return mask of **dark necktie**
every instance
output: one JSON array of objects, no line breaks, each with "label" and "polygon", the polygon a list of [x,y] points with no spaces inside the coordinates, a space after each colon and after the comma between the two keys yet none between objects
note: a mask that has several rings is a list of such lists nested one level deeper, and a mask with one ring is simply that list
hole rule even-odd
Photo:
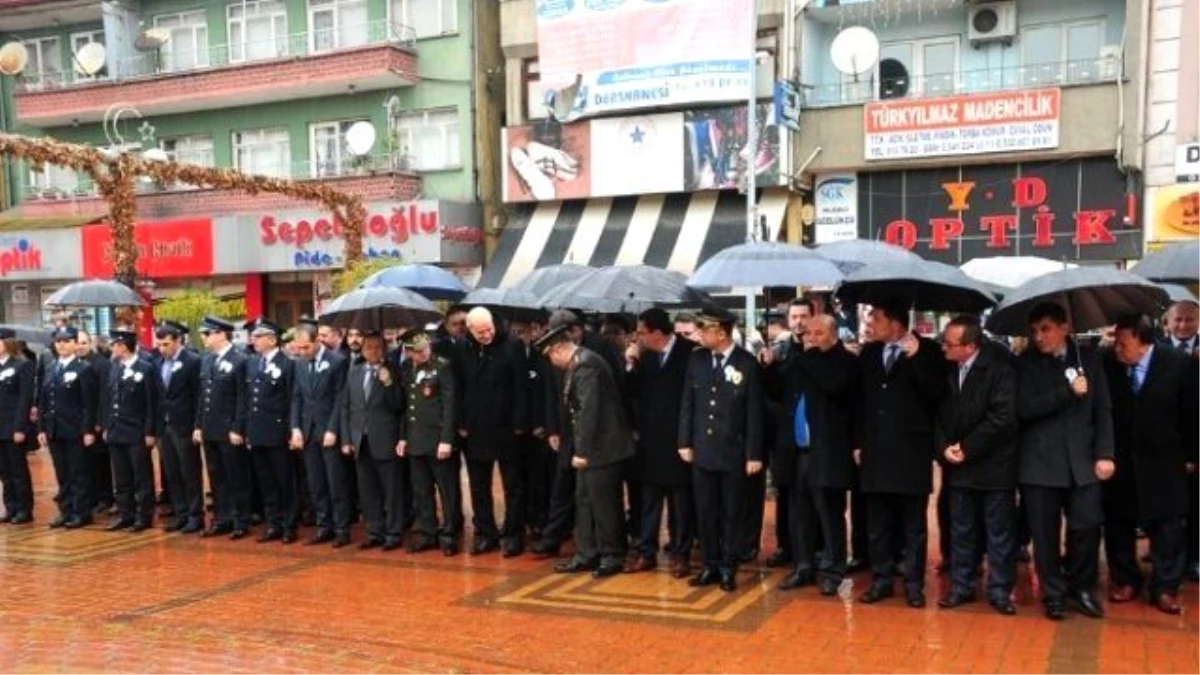
[{"label": "dark necktie", "polygon": [[899,346],[894,344],[886,346],[887,352],[884,363],[885,372],[890,373],[898,358]]},{"label": "dark necktie", "polygon": [[718,379],[720,378],[722,366],[724,361],[724,356],[721,354],[714,354],[714,362],[713,369],[714,377]]}]

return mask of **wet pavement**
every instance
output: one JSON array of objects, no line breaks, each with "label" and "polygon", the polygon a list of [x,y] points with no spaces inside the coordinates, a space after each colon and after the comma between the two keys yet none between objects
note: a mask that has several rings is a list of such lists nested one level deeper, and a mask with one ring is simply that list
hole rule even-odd
[{"label": "wet pavement", "polygon": [[[835,599],[822,597],[814,586],[784,593],[776,588],[785,572],[754,566],[743,569],[736,593],[692,588],[661,570],[601,579],[553,574],[553,562],[525,556],[507,561],[498,555],[445,557],[438,550],[419,554],[341,549],[168,534],[156,529],[137,534],[104,532],[102,523],[79,531],[49,530],[54,480],[45,452],[30,457],[38,490],[35,525],[0,525],[0,672],[491,672],[1072,672],[1198,672],[1197,585],[1188,583],[1182,596],[1187,608],[1182,618],[1164,615],[1142,603],[1108,605],[1109,617],[1099,622],[1073,612],[1062,624],[1044,619],[1032,595],[1028,566],[1022,565],[1017,617],[1001,617],[982,602],[948,611],[935,607],[945,580],[929,570],[926,609],[909,609],[900,597],[867,607],[853,602],[868,580],[865,572],[852,576]],[[774,549],[768,534],[764,554]]]}]

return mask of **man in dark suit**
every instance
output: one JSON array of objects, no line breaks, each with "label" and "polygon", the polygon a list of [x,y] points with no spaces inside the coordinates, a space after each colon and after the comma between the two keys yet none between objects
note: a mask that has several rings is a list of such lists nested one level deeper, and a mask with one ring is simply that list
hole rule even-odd
[{"label": "man in dark suit", "polygon": [[[987,591],[990,605],[1002,615],[1016,614],[1011,596],[1016,580],[1016,530],[1015,495],[1017,468],[1016,374],[1005,348],[985,339],[978,318],[958,316],[948,324],[943,335],[942,349],[948,361],[956,366],[948,376],[950,394],[943,400],[936,419],[936,447],[942,452],[944,489],[949,491],[951,522],[951,563],[952,589],[938,604],[943,608],[953,608],[975,600],[975,573],[979,564],[980,539],[985,537],[988,560]],[[983,531],[978,524],[982,515]]]},{"label": "man in dark suit", "polygon": [[[97,417],[96,438],[88,453],[92,469],[93,479],[93,494],[96,513],[104,514],[113,509],[115,502],[115,495],[110,452],[107,445],[102,438],[102,431],[98,413]],[[97,412],[108,409],[109,376],[112,363],[110,354],[97,348],[96,342],[90,334],[80,329],[76,342],[76,358],[90,365],[95,383],[93,390],[94,401],[93,406]]]},{"label": "man in dark suit", "polygon": [[[1109,480],[1115,470],[1111,403],[1101,360],[1093,351],[1079,347],[1069,339],[1073,331],[1065,310],[1057,304],[1045,303],[1032,309],[1029,319],[1033,349],[1027,349],[1016,361],[1018,380],[1018,416],[1020,427],[1019,480],[1032,534],[1035,567],[1042,586],[1042,598],[1047,616],[1055,621],[1065,618],[1067,596],[1072,594],[1082,614],[1101,619],[1104,609],[1095,594],[1098,581],[1098,558],[1103,517],[1101,481]],[[1064,514],[1066,519],[1066,558],[1060,555]]]},{"label": "man in dark suit", "polygon": [[248,536],[250,524],[250,459],[244,444],[246,406],[242,402],[247,357],[229,341],[235,327],[231,323],[214,317],[205,317],[199,329],[208,352],[202,359],[193,443],[202,447],[210,485],[213,494],[214,518],[212,525],[202,534],[206,537],[228,534],[235,540]]},{"label": "man in dark suit", "polygon": [[107,529],[113,531],[128,529],[132,532],[144,531],[151,526],[154,512],[154,480],[151,454],[156,442],[159,424],[159,400],[160,392],[158,376],[150,362],[138,356],[137,333],[131,331],[111,330],[113,361],[109,377],[108,404],[101,414],[104,440],[109,445],[112,461],[118,514]]},{"label": "man in dark suit", "polygon": [[61,514],[50,523],[50,527],[80,528],[92,522],[93,492],[93,477],[88,453],[96,438],[95,382],[90,366],[76,358],[77,330],[66,325],[54,333],[54,346],[58,359],[50,362],[39,392],[39,444],[49,447],[58,486],[55,499]]},{"label": "man in dark suit", "polygon": [[625,460],[633,456],[634,446],[625,408],[610,367],[602,357],[576,344],[570,337],[568,325],[552,326],[536,345],[558,369],[565,371],[564,404],[573,440],[574,454],[571,461],[578,474],[575,536],[576,552],[573,558],[555,566],[557,572],[570,573],[591,570],[597,579],[622,572],[626,546],[623,512],[622,478]]},{"label": "man in dark suit", "polygon": [[[400,371],[400,381],[407,399],[402,437],[399,445],[400,456],[409,459],[416,517],[417,538],[409,547],[409,553],[417,553],[441,546],[445,556],[455,555],[459,549],[461,513],[460,460],[453,446],[456,435],[455,414],[457,406],[454,374],[448,360],[433,355],[429,336],[423,331],[415,331],[405,335],[403,345],[408,357]],[[441,495],[442,525],[438,527],[436,494]]]},{"label": "man in dark suit", "polygon": [[816,582],[812,562],[818,555],[812,543],[820,539],[824,544],[817,565],[822,595],[835,596],[847,572],[845,516],[847,492],[853,483],[853,428],[859,380],[858,360],[838,342],[836,320],[827,314],[810,318],[805,327],[803,341],[786,361],[778,443],[781,451],[791,453],[790,502],[791,550],[794,555],[794,571],[779,585],[784,591]]},{"label": "man in dark suit", "polygon": [[400,382],[385,364],[385,340],[379,332],[364,334],[361,350],[362,362],[351,366],[340,402],[340,437],[343,453],[356,458],[361,503],[366,522],[367,539],[359,545],[363,549],[382,547],[386,551],[396,550],[402,544],[404,494],[407,488],[401,479],[399,444],[402,434],[404,400]]},{"label": "man in dark suit", "polygon": [[184,346],[183,340],[188,331],[187,327],[176,322],[163,321],[156,331],[159,358],[154,367],[161,383],[160,409],[162,413],[158,431],[160,457],[168,482],[168,493],[173,499],[174,520],[165,527],[166,531],[179,531],[188,534],[202,531],[204,524],[203,468],[200,449],[191,437],[196,425],[197,397],[200,386],[200,357]]},{"label": "man in dark suit", "polygon": [[763,397],[756,358],[733,343],[732,338],[736,317],[723,308],[710,308],[698,318],[701,349],[692,352],[689,360],[680,412],[678,445],[680,458],[692,465],[698,527],[705,557],[703,570],[688,583],[697,587],[718,584],[726,592],[735,591],[738,549],[745,535],[742,529],[748,478],[763,470]]},{"label": "man in dark suit", "polygon": [[[1195,359],[1200,358],[1200,338],[1197,333],[1200,328],[1200,305],[1191,301],[1180,301],[1171,305],[1166,315],[1166,336],[1161,345],[1170,347]],[[1200,482],[1197,471],[1189,471],[1187,478],[1189,507],[1185,523],[1187,574],[1193,582],[1200,581]],[[1190,453],[1196,449],[1189,449]]]},{"label": "man in dark suit", "polygon": [[348,468],[345,456],[339,451],[338,436],[341,416],[337,406],[346,382],[349,359],[317,340],[317,329],[307,324],[299,324],[294,329],[293,345],[299,356],[296,366],[296,380],[291,408],[291,449],[302,453],[311,501],[318,533],[307,543],[314,545],[333,541],[335,548],[341,548],[350,542],[351,515],[346,476]]},{"label": "man in dark suit", "polygon": [[484,554],[500,548],[500,533],[494,516],[492,489],[494,465],[499,462],[504,491],[505,505],[503,556],[510,557],[520,555],[524,549],[525,489],[518,437],[533,431],[520,427],[527,418],[526,372],[518,342],[508,334],[497,329],[491,314],[486,308],[476,307],[467,314],[468,337],[459,353],[459,412],[456,416],[460,436],[465,440],[475,536],[472,555]]},{"label": "man in dark suit", "polygon": [[945,363],[935,343],[908,331],[908,307],[900,301],[886,301],[874,306],[870,315],[871,333],[875,341],[863,348],[859,358],[863,402],[860,446],[855,459],[862,467],[862,490],[867,499],[871,564],[874,582],[859,600],[871,604],[893,595],[893,539],[902,531],[905,544],[905,571],[904,584],[907,604],[914,608],[923,607],[927,540],[927,506],[932,487],[932,463],[934,459],[934,417],[937,406],[946,393]]},{"label": "man in dark suit", "polygon": [[3,489],[5,512],[0,522],[10,522],[17,525],[32,522],[33,498],[31,476],[27,458],[26,445],[31,434],[30,411],[34,402],[34,378],[35,364],[24,357],[12,329],[0,328],[0,479]]},{"label": "man in dark suit", "polygon": [[259,543],[278,540],[288,545],[296,540],[299,516],[295,473],[289,453],[291,409],[295,383],[295,363],[278,348],[282,331],[275,323],[259,318],[252,333],[255,355],[246,363],[243,399],[247,408],[245,415],[246,441],[261,489],[268,528],[258,539]]},{"label": "man in dark suit", "polygon": [[644,311],[638,318],[637,332],[639,344],[637,359],[627,376],[637,436],[637,452],[634,459],[634,479],[641,487],[641,519],[636,556],[630,559],[625,572],[637,572],[656,568],[664,501],[668,503],[670,541],[667,548],[673,577],[686,578],[690,572],[690,558],[695,536],[695,510],[690,466],[679,457],[678,448],[680,409],[689,359],[696,344],[675,335],[672,322],[665,311],[656,308]]},{"label": "man in dark suit", "polygon": [[1112,402],[1116,472],[1104,486],[1104,541],[1111,582],[1110,601],[1120,603],[1134,600],[1142,590],[1144,580],[1136,555],[1136,528],[1139,524],[1149,537],[1153,567],[1148,596],[1154,606],[1166,614],[1183,613],[1178,596],[1186,559],[1186,539],[1181,525],[1188,510],[1187,475],[1196,471],[1200,401],[1197,395],[1197,361],[1177,350],[1155,346],[1155,328],[1142,316],[1130,316],[1117,321],[1113,348],[1104,361]]}]

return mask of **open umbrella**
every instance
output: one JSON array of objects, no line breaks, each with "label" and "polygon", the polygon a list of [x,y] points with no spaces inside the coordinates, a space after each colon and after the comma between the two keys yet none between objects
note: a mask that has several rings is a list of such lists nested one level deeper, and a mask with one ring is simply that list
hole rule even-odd
[{"label": "open umbrella", "polygon": [[637,313],[653,307],[698,306],[712,300],[705,293],[688,287],[686,276],[678,272],[643,265],[604,267],[541,296],[540,301],[545,307],[565,307],[600,313]]},{"label": "open umbrella", "polygon": [[459,277],[448,271],[434,265],[424,264],[400,264],[379,271],[366,278],[358,287],[362,288],[381,287],[399,288],[413,291],[431,300],[441,300],[458,301],[470,291]]},{"label": "open umbrella", "polygon": [[109,307],[142,306],[146,304],[141,296],[127,286],[118,282],[109,280],[86,280],[68,284],[51,295],[43,304],[48,307]]},{"label": "open umbrella", "polygon": [[752,242],[723,249],[701,265],[687,282],[690,287],[714,289],[732,287],[810,286],[832,286],[842,281],[843,275],[836,264],[816,252],[797,245],[778,242]]},{"label": "open umbrella", "polygon": [[468,309],[477,306],[482,306],[511,320],[536,320],[545,318],[546,312],[537,296],[528,292],[510,289],[477,288],[466,295],[457,305]]},{"label": "open umbrella", "polygon": [[1006,293],[1040,275],[1076,267],[1076,265],[1034,256],[998,256],[995,257],[974,258],[961,265],[960,269],[970,277],[999,293]]},{"label": "open umbrella", "polygon": [[441,318],[441,314],[430,300],[412,291],[400,288],[371,287],[356,289],[334,299],[326,307],[320,318],[321,322],[335,327],[368,330],[421,326]]},{"label": "open umbrella", "polygon": [[558,264],[535,269],[513,286],[513,290],[529,292],[540,298],[551,291],[574,281],[581,277],[596,271],[597,268],[576,264]]},{"label": "open umbrella", "polygon": [[1170,303],[1185,302],[1200,304],[1200,299],[1186,287],[1178,284],[1162,283],[1158,285],[1167,292]]},{"label": "open umbrella", "polygon": [[10,324],[0,324],[0,329],[10,330],[14,333],[15,339],[22,341],[28,345],[35,344],[48,345],[52,343],[52,329],[26,325]]},{"label": "open umbrella", "polygon": [[1200,282],[1200,240],[1193,240],[1189,242],[1169,245],[1158,251],[1147,255],[1131,269],[1134,274],[1153,281],[1186,284],[1195,284]]},{"label": "open umbrella", "polygon": [[968,276],[958,268],[914,256],[914,260],[896,260],[876,262],[861,267],[848,275],[837,291],[837,296],[845,303],[872,304],[892,300],[901,300],[917,310],[950,311],[977,313],[995,304],[995,299],[990,292]]},{"label": "open umbrella", "polygon": [[1158,285],[1127,272],[1107,267],[1079,267],[1039,276],[1013,290],[988,318],[986,327],[995,334],[1018,335],[1027,333],[1029,312],[1038,305],[1048,302],[1060,305],[1067,311],[1068,318],[1076,331],[1085,331],[1109,325],[1125,314],[1156,314],[1168,301],[1168,293]]},{"label": "open umbrella", "polygon": [[837,241],[819,245],[814,250],[819,254],[835,263],[846,274],[864,266],[884,262],[910,261],[921,260],[919,256],[903,248],[883,241],[859,239]]}]

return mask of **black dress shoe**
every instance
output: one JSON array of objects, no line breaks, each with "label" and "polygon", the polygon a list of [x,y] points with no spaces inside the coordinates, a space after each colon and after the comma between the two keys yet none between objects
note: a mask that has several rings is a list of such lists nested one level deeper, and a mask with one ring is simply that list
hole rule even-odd
[{"label": "black dress shoe", "polygon": [[874,604],[886,598],[894,597],[894,590],[891,586],[877,585],[872,585],[867,591],[860,596],[859,601],[864,604]]},{"label": "black dress shoe", "polygon": [[726,592],[731,592],[735,591],[737,587],[735,574],[731,573],[721,573],[719,585],[720,590]]},{"label": "black dress shoe", "polygon": [[377,537],[369,537],[368,539],[360,543],[359,548],[361,550],[369,550],[383,546],[384,540]]},{"label": "black dress shoe", "polygon": [[16,525],[26,524],[34,521],[30,513],[26,512],[19,512],[12,517],[11,524]]},{"label": "black dress shoe", "polygon": [[813,574],[810,570],[794,569],[779,585],[780,590],[790,590],[815,584],[815,578]]},{"label": "black dress shoe", "polygon": [[531,546],[530,550],[536,557],[554,557],[558,555],[561,547],[560,543],[543,538],[538,540]]},{"label": "black dress shoe", "polygon": [[1058,603],[1048,603],[1045,607],[1045,614],[1050,620],[1061,621],[1066,618],[1066,610],[1065,605]]},{"label": "black dress shoe", "polygon": [[1008,598],[989,600],[989,605],[998,613],[1002,615],[1011,616],[1016,614],[1016,608],[1013,602]]},{"label": "black dress shoe", "polygon": [[926,607],[926,598],[923,592],[918,592],[916,593],[910,593],[906,594],[906,602],[909,607],[914,609]]},{"label": "black dress shoe", "polygon": [[869,566],[866,560],[858,558],[850,558],[847,562],[847,573],[850,574],[857,573],[869,569]]},{"label": "black dress shoe", "polygon": [[283,544],[290,544],[296,542],[298,538],[297,531],[294,529],[285,529],[282,535],[281,540]]},{"label": "black dress shoe", "polygon": [[605,563],[607,564],[602,564],[592,572],[594,578],[603,578],[613,576],[621,573],[624,569],[624,565],[620,563]]},{"label": "black dress shoe", "polygon": [[139,533],[145,531],[151,527],[150,521],[146,520],[138,520],[134,522],[129,531],[132,533]]},{"label": "black dress shoe", "polygon": [[4,524],[12,522],[12,513],[7,513],[0,517],[0,524]]},{"label": "black dress shoe", "polygon": [[434,549],[438,547],[438,541],[431,537],[422,537],[412,542],[407,548],[407,552],[410,554],[415,554]]},{"label": "black dress shoe", "polygon": [[[110,523],[106,528],[107,531],[118,531],[131,528],[134,524],[133,518],[119,518]],[[71,523],[68,523],[67,527],[71,527]]]},{"label": "black dress shoe", "polygon": [[176,532],[182,530],[185,524],[185,521],[181,519],[173,519],[163,527],[163,531],[169,533]]},{"label": "black dress shoe", "polygon": [[401,541],[399,538],[395,538],[389,537],[384,542],[382,548],[383,551],[388,552],[396,550],[401,547]]},{"label": "black dress shoe", "polygon": [[688,580],[688,585],[692,587],[703,587],[717,584],[721,581],[721,576],[717,570],[705,567],[698,575]]},{"label": "black dress shoe", "polygon": [[840,581],[828,578],[822,580],[820,586],[820,592],[822,596],[831,597],[837,595],[840,585]]},{"label": "black dress shoe", "polygon": [[511,558],[519,556],[524,552],[524,548],[523,543],[520,538],[510,538],[504,542],[502,554],[504,558]]},{"label": "black dress shoe", "polygon": [[453,557],[459,553],[459,545],[455,542],[446,542],[441,544],[441,549],[444,557]]},{"label": "black dress shoe", "polygon": [[305,542],[306,545],[311,546],[326,543],[333,541],[335,536],[333,532],[328,530],[320,530],[316,535]]},{"label": "black dress shoe", "polygon": [[59,515],[48,524],[48,527],[52,529],[62,528],[66,526],[65,525],[68,519],[65,515]]},{"label": "black dress shoe", "polygon": [[499,549],[499,542],[494,539],[476,539],[471,551],[471,555],[481,555],[496,551]]},{"label": "black dress shoe", "polygon": [[93,520],[90,516],[84,517],[75,516],[67,520],[64,526],[67,529],[79,529],[92,524]]},{"label": "black dress shoe", "polygon": [[183,534],[194,534],[203,530],[203,525],[201,521],[197,520],[189,520],[179,531]]},{"label": "black dress shoe", "polygon": [[247,529],[239,528],[235,528],[230,535],[230,540],[235,541],[245,538],[251,533]]},{"label": "black dress shoe", "polygon": [[792,563],[792,557],[786,550],[779,549],[766,559],[765,563],[768,568],[776,568],[783,567]]},{"label": "black dress shoe", "polygon": [[347,533],[340,533],[335,535],[332,545],[332,548],[339,549],[349,545],[350,541],[350,535]]},{"label": "black dress shoe", "polygon": [[1096,598],[1092,593],[1082,592],[1076,595],[1075,599],[1076,605],[1080,613],[1091,618],[1099,619],[1104,617],[1104,609],[1098,598]]},{"label": "black dress shoe", "polygon": [[744,564],[749,564],[755,562],[758,558],[761,551],[757,548],[753,548],[741,554],[737,558],[738,562]]},{"label": "black dress shoe", "polygon": [[273,528],[268,528],[263,534],[258,537],[257,541],[260,543],[264,543],[282,539],[283,533],[281,530]]},{"label": "black dress shoe", "polygon": [[1193,582],[1200,582],[1200,565],[1194,564],[1194,563],[1189,566],[1188,575],[1189,580]]},{"label": "black dress shoe", "polygon": [[554,570],[557,573],[563,573],[567,574],[590,571],[597,569],[597,565],[595,562],[582,560],[577,558],[573,558],[555,565]]},{"label": "black dress shoe", "polygon": [[955,591],[951,591],[948,595],[941,599],[937,603],[940,608],[949,609],[955,608],[976,601],[976,596],[973,592],[963,593]]}]

